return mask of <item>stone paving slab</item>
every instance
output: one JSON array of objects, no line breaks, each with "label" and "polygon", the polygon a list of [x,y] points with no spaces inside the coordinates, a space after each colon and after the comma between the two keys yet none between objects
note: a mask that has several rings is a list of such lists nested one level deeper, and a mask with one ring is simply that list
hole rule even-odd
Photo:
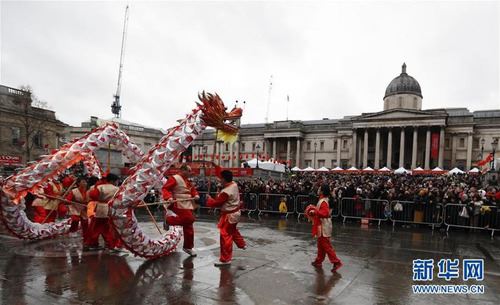
[{"label": "stone paving slab", "polygon": [[[148,261],[132,255],[120,256],[101,251],[88,253],[81,251],[80,237],[76,236],[37,242],[26,242],[0,234],[0,304],[247,304],[441,304],[500,304],[500,269],[498,263],[488,249],[497,249],[499,241],[485,234],[457,231],[449,232],[431,231],[427,228],[396,229],[372,226],[363,229],[357,224],[334,224],[333,244],[345,266],[337,273],[332,273],[330,264],[326,261],[320,270],[309,265],[316,253],[315,241],[310,237],[310,224],[298,221],[270,218],[244,220],[239,227],[249,246],[247,250],[234,249],[234,260],[231,266],[219,268],[213,266],[219,254],[216,220],[210,216],[201,218],[195,226],[198,257],[190,258],[181,251],[160,259]],[[412,260],[417,258],[483,258],[485,262],[486,278],[484,282],[486,293],[482,295],[416,295],[412,293]],[[150,235],[158,234],[151,223],[145,222],[140,224]],[[461,280],[446,281],[438,279],[431,284],[464,284]]]}]

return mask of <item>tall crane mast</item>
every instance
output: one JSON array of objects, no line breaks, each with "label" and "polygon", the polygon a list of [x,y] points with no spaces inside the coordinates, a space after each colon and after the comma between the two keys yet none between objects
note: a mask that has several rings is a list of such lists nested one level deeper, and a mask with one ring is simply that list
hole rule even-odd
[{"label": "tall crane mast", "polygon": [[269,117],[269,110],[271,102],[271,95],[273,83],[273,75],[271,75],[270,78],[268,92],[268,98],[266,110],[265,123],[268,123]]},{"label": "tall crane mast", "polygon": [[126,7],[125,14],[123,31],[122,36],[122,42],[120,60],[119,70],[116,95],[115,93],[114,98],[114,100],[111,106],[112,112],[115,116],[117,118],[121,117],[121,109],[120,98],[121,86],[121,82],[123,67],[123,62],[125,50],[126,36],[127,31],[128,19],[129,6],[127,5]]}]

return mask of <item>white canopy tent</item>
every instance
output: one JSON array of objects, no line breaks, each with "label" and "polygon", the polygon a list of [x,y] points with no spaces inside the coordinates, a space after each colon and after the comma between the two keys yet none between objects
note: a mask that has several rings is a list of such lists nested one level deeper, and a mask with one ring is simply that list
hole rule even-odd
[{"label": "white canopy tent", "polygon": [[298,167],[296,166],[292,168],[291,171],[300,171],[302,170]]},{"label": "white canopy tent", "polygon": [[462,174],[465,172],[461,170],[456,167],[454,168],[448,172],[449,175],[456,174]]},{"label": "white canopy tent", "polygon": [[335,168],[330,171],[343,171],[343,169],[339,167],[335,167]]},{"label": "white canopy tent", "polygon": [[388,167],[384,167],[380,169],[379,168],[379,172],[391,172],[391,169],[387,168]]},{"label": "white canopy tent", "polygon": [[[258,165],[260,169],[275,171],[280,172],[285,172],[285,167],[283,164],[279,164],[271,162],[265,161],[260,161],[259,160]],[[254,158],[254,159],[247,161],[248,165],[252,168],[256,168],[257,166],[257,159]]]},{"label": "white canopy tent", "polygon": [[395,174],[402,174],[409,173],[410,171],[402,167],[399,168],[394,171]]},{"label": "white canopy tent", "polygon": [[350,167],[352,168],[347,169],[347,171],[357,171],[359,170],[355,167]]},{"label": "white canopy tent", "polygon": [[373,168],[372,168],[368,166],[368,168],[367,166],[364,170],[363,168],[363,171],[374,171]]},{"label": "white canopy tent", "polygon": [[469,169],[469,173],[478,173],[481,171],[476,167],[470,170]]},{"label": "white canopy tent", "polygon": [[310,167],[308,167],[302,170],[305,171],[314,171],[314,168],[313,168],[309,166]]},{"label": "white canopy tent", "polygon": [[438,167],[434,167],[436,168],[432,169],[433,172],[444,171],[440,168]]},{"label": "white canopy tent", "polygon": [[323,166],[323,167],[320,168],[316,171],[329,171],[329,169]]},{"label": "white canopy tent", "polygon": [[418,171],[416,172],[421,171],[422,171],[424,170],[420,167],[415,168],[413,171]]}]

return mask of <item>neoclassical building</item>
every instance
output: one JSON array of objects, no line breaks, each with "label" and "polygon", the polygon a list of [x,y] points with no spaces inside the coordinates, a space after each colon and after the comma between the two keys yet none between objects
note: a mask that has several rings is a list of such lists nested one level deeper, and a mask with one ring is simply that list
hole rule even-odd
[{"label": "neoclassical building", "polygon": [[258,154],[279,160],[287,161],[293,166],[319,168],[323,166],[331,168],[338,166],[345,168],[351,167],[364,168],[368,166],[377,169],[385,166],[393,169],[401,167],[412,169],[419,167],[431,169],[437,166],[443,169],[449,169],[456,167],[466,170],[471,168],[473,164],[497,148],[500,135],[500,109],[490,110],[470,111],[466,108],[422,109],[423,94],[419,83],[407,73],[405,64],[403,64],[401,74],[391,81],[385,91],[382,111],[335,119],[325,119],[309,121],[277,121],[266,124],[242,124],[238,141],[231,145],[214,141],[214,131],[208,131],[195,141],[191,149],[192,159],[197,160],[202,155],[209,161],[212,154],[223,156],[214,161],[226,167],[238,167],[242,161]]}]

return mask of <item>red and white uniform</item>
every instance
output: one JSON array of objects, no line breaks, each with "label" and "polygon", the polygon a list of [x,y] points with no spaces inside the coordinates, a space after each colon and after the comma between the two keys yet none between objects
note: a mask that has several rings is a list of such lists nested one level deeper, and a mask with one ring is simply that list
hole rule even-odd
[{"label": "red and white uniform", "polygon": [[232,258],[232,249],[233,251],[232,243],[234,242],[238,248],[244,248],[246,244],[237,227],[241,215],[240,208],[239,188],[235,182],[231,182],[226,184],[219,194],[215,199],[209,198],[207,201],[207,206],[215,208],[216,207],[221,207],[221,216],[218,225],[220,232],[220,262],[229,262]]},{"label": "red and white uniform", "polygon": [[[194,246],[194,230],[193,225],[195,218],[193,214],[194,206],[194,200],[187,200],[185,201],[179,201],[174,203],[171,209],[176,215],[166,217],[167,223],[170,225],[177,225],[183,227],[184,238],[183,249],[192,249]],[[195,196],[199,196],[196,188],[192,186],[191,182],[187,179],[180,175],[172,175],[167,181],[162,188],[162,195],[164,200],[172,199],[177,200],[181,200],[189,198],[194,198]]]},{"label": "red and white uniform", "polygon": [[102,235],[105,241],[107,248],[112,249],[120,246],[121,244],[114,231],[108,215],[109,209],[108,201],[115,195],[119,188],[111,183],[105,182],[93,187],[89,191],[89,196],[91,200],[95,201],[95,207],[91,216],[88,237],[88,246],[97,247],[99,236]]},{"label": "red and white uniform", "polygon": [[87,209],[86,207],[89,201],[87,190],[84,188],[75,188],[70,191],[66,197],[66,200],[75,202],[80,204],[79,205],[73,204],[68,207],[68,212],[72,220],[70,232],[76,232],[78,229],[79,223],[81,223],[82,230],[82,234],[84,245],[87,245],[88,239],[88,224]]},{"label": "red and white uniform", "polygon": [[[34,222],[41,223],[46,223],[55,222],[57,216],[63,216],[66,214],[67,210],[64,204],[60,200],[48,198],[38,198],[33,201],[32,205],[34,208]],[[43,190],[43,194],[55,197],[59,197],[63,195],[63,185],[56,181],[51,181]]]},{"label": "red and white uniform", "polygon": [[332,264],[336,264],[340,263],[340,259],[336,255],[336,253],[332,246],[330,238],[331,238],[332,230],[331,212],[329,206],[328,197],[321,196],[315,208],[315,212],[313,216],[313,224],[312,233],[314,237],[317,237],[317,245],[318,251],[317,256],[314,262],[315,264],[320,265],[324,260],[327,254],[329,259]]}]

